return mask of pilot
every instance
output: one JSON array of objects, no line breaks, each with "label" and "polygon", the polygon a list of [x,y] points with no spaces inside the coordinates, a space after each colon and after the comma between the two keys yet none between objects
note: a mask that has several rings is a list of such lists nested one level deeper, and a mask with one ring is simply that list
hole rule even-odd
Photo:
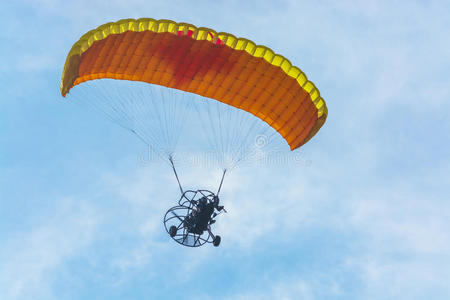
[{"label": "pilot", "polygon": [[196,201],[194,199],[193,203],[194,205],[192,214],[194,218],[193,221],[197,230],[200,231],[206,230],[207,225],[215,224],[215,220],[211,219],[218,215],[214,211],[216,208],[219,212],[225,208],[223,206],[219,206],[219,198],[215,195],[212,202],[207,197],[203,197]]}]

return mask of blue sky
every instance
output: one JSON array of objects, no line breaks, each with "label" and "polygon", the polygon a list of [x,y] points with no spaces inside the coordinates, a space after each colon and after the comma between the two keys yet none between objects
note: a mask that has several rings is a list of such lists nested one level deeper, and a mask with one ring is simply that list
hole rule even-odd
[{"label": "blue sky", "polygon": [[[450,5],[443,1],[280,1],[57,1],[0,1],[0,55],[3,59],[0,70],[0,299],[394,299],[450,299],[450,203],[450,124],[449,120],[450,74]],[[318,87],[328,106],[329,118],[317,136],[301,149],[301,163],[248,165],[235,170],[226,181],[221,199],[230,211],[218,221],[217,230],[224,240],[219,248],[207,246],[197,249],[182,248],[167,237],[160,222],[165,210],[174,204],[179,194],[171,171],[163,162],[139,160],[146,148],[136,137],[95,114],[68,103],[59,94],[60,75],[68,50],[83,33],[106,22],[139,17],[165,18],[232,33],[268,46],[287,57],[304,71]],[[220,170],[186,167],[182,175],[185,186],[215,188]]]}]

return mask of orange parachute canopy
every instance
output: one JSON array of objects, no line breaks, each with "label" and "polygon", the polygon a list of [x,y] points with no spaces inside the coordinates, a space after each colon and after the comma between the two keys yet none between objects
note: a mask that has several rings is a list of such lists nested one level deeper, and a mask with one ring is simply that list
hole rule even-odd
[{"label": "orange parachute canopy", "polygon": [[281,134],[293,151],[312,138],[325,122],[327,115],[326,105],[318,90],[299,68],[292,65],[287,59],[264,46],[257,45],[251,41],[243,38],[238,38],[228,33],[216,33],[214,30],[168,20],[145,19],[127,19],[112,23],[108,23],[86,33],[73,46],[66,59],[61,82],[61,92],[64,97],[73,86],[89,80],[105,78],[140,81],[186,91],[217,100],[248,112],[263,120]]}]

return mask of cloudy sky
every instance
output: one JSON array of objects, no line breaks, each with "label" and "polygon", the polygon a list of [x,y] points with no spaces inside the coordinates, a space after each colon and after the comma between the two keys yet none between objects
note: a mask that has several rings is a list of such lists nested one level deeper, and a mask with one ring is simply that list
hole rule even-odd
[{"label": "cloudy sky", "polygon": [[[449,101],[450,95],[450,5],[445,1],[156,1],[56,1],[18,1],[0,0],[0,204],[0,299],[409,299],[450,299],[450,140]],[[212,28],[248,38],[286,56],[315,82],[328,105],[329,117],[321,131],[299,151],[302,159],[293,163],[247,165],[237,169],[226,180],[221,199],[230,212],[220,218],[215,229],[222,237],[221,247],[185,248],[171,241],[163,229],[161,220],[165,210],[176,203],[179,192],[170,169],[163,162],[142,160],[144,145],[135,136],[96,114],[67,103],[59,94],[60,77],[67,51],[82,34],[106,22],[139,17],[174,20]],[[220,169],[185,168],[182,175],[185,186],[215,189]]]}]

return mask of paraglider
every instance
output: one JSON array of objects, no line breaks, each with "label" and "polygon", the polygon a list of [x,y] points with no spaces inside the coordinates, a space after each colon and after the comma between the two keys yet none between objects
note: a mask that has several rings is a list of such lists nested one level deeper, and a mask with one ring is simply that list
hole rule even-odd
[{"label": "paraglider", "polygon": [[220,188],[227,170],[231,170],[246,158],[253,146],[253,138],[260,133],[267,135],[269,142],[280,137],[293,151],[310,140],[324,124],[328,114],[326,104],[315,86],[298,67],[293,66],[289,60],[264,46],[257,45],[249,40],[207,28],[166,20],[144,19],[127,19],[105,24],[86,33],[73,45],[66,59],[61,80],[61,93],[64,97],[74,88],[74,98],[91,106],[107,115],[112,121],[129,130],[171,164],[182,195],[177,206],[168,211],[164,219],[164,224],[169,235],[181,245],[196,247],[211,241],[214,245],[220,244],[220,237],[213,235],[211,229],[215,217],[223,211],[218,204],[218,193],[203,190],[183,191],[175,168],[174,153],[185,122],[196,118],[191,117],[194,107],[201,121],[208,124],[202,127],[207,133],[208,140],[223,168]]},{"label": "paraglider", "polygon": [[222,238],[218,235],[214,235],[211,230],[211,225],[215,223],[215,218],[221,213],[226,211],[224,207],[219,205],[219,197],[212,192],[207,190],[200,190],[194,191],[188,190],[183,193],[177,205],[169,209],[166,213],[164,219],[164,225],[166,230],[173,239],[180,244],[191,247],[197,247],[207,243],[213,243],[214,246],[219,246]]}]

